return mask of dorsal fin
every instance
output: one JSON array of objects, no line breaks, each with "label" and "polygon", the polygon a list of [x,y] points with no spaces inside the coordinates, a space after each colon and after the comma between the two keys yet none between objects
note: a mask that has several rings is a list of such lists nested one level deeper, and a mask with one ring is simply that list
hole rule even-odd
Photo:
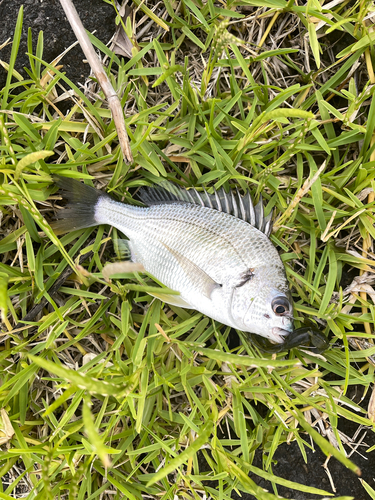
[{"label": "dorsal fin", "polygon": [[206,190],[199,192],[194,188],[188,189],[179,187],[167,181],[164,181],[159,184],[146,188],[142,188],[139,194],[140,200],[148,206],[160,204],[168,204],[181,202],[193,204],[213,209],[230,214],[249,223],[261,231],[269,237],[272,231],[272,212],[265,217],[263,204],[261,195],[257,205],[254,206],[250,194],[241,196],[237,188],[235,192],[227,194],[223,188],[209,195]]}]

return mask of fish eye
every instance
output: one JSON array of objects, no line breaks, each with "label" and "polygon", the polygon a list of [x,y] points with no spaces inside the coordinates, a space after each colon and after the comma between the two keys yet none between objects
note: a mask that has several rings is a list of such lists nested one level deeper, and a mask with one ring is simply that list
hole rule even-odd
[{"label": "fish eye", "polygon": [[289,312],[289,307],[290,305],[288,300],[284,297],[276,297],[272,302],[272,308],[275,314],[279,316],[281,316]]}]

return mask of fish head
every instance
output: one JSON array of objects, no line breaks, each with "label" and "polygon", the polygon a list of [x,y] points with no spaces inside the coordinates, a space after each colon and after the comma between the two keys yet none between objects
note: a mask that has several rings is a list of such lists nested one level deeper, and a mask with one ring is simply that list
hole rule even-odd
[{"label": "fish head", "polygon": [[263,273],[262,270],[254,270],[252,278],[240,286],[234,287],[231,304],[231,314],[234,322],[237,328],[245,332],[254,333],[266,338],[275,343],[283,343],[285,339],[293,330],[293,308],[292,299],[287,287],[287,282],[283,268],[281,279],[269,279],[269,269],[265,269]]}]

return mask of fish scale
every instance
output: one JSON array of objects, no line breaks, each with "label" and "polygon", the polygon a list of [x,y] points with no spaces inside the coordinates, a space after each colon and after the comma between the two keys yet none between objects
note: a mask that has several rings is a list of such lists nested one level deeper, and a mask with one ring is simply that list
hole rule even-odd
[{"label": "fish scale", "polygon": [[[155,295],[166,302],[195,309],[218,321],[246,332],[256,333],[279,343],[293,330],[292,307],[284,267],[276,249],[264,231],[269,232],[271,225],[270,219],[263,216],[263,207],[253,207],[250,197],[241,198],[238,192],[228,197],[223,190],[212,195],[181,189],[167,184],[141,192],[141,198],[149,207],[139,207],[117,202],[104,193],[76,181],[58,178],[57,182],[66,192],[71,204],[59,214],[62,219],[55,224],[55,228],[64,231],[101,224],[108,224],[115,227],[128,237],[132,260],[143,265],[146,270],[167,287],[180,292],[179,297],[162,293]],[[246,221],[252,219],[254,226]]]},{"label": "fish scale", "polygon": [[[278,254],[268,238],[248,224],[227,214],[194,205],[183,204],[169,205],[156,205],[146,209],[137,207],[127,206],[127,214],[131,211],[131,217],[124,218],[123,214],[112,209],[118,203],[111,200],[103,199],[95,211],[98,221],[112,225],[128,236],[132,243],[132,248],[141,254],[147,253],[152,261],[155,242],[161,242],[178,251],[183,251],[184,255],[207,272],[214,273],[213,279],[220,281],[236,266],[240,272],[262,263],[262,250],[269,246],[270,256],[275,258]],[[220,268],[212,260],[213,256],[215,261],[220,259]],[[155,268],[152,272],[155,276],[157,272]]]}]

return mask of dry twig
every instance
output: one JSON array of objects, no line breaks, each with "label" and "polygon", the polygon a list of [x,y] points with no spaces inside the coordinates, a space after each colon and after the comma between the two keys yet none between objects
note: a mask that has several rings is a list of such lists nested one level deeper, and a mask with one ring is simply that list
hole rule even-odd
[{"label": "dry twig", "polygon": [[91,67],[105,95],[109,105],[117,132],[120,145],[125,161],[132,163],[133,159],[125,124],[124,116],[120,100],[109,80],[98,58],[75,8],[72,0],[59,0],[62,6],[70,24]]}]

